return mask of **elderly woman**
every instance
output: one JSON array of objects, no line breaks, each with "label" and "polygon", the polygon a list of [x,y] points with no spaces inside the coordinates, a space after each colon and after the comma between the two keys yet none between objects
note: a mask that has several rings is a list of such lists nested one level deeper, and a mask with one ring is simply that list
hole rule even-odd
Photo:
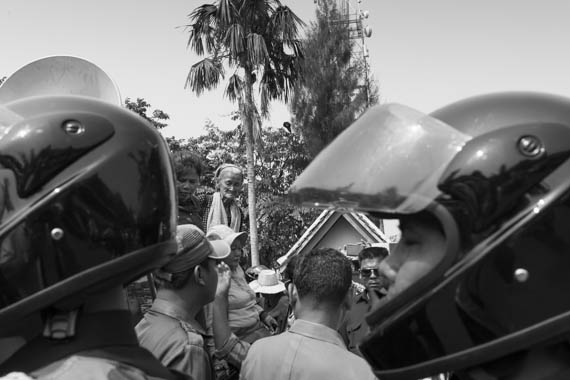
[{"label": "elderly woman", "polygon": [[212,194],[203,194],[198,196],[202,210],[203,215],[202,224],[204,231],[208,231],[213,226],[222,224],[230,227],[235,232],[239,232],[243,230],[243,214],[236,201],[242,189],[244,177],[243,171],[237,166],[233,164],[223,164],[217,168],[214,174],[214,179],[216,188],[216,192]]},{"label": "elderly woman", "polygon": [[210,228],[207,234],[209,240],[225,240],[231,248],[231,254],[224,260],[231,270],[231,282],[228,295],[228,324],[234,334],[242,340],[251,343],[260,338],[268,336],[279,326],[273,317],[263,310],[263,308],[256,303],[256,295],[247,282],[244,271],[239,265],[243,247],[246,244],[247,236],[246,232],[236,232],[226,225],[215,225]]}]

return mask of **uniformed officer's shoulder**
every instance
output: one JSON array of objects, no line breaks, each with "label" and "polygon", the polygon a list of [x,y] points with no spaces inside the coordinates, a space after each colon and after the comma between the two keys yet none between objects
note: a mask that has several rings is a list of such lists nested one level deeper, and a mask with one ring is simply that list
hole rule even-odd
[{"label": "uniformed officer's shoulder", "polygon": [[[179,327],[178,331],[183,334],[183,339],[187,345],[192,345],[202,347],[204,346],[204,339],[200,332],[196,329],[189,323],[183,321],[179,321]],[[180,334],[178,338],[182,338]]]},{"label": "uniformed officer's shoulder", "polygon": [[136,328],[138,338],[141,346],[153,351],[156,349],[160,350],[184,347],[191,345],[199,346],[203,345],[203,338],[197,333],[186,323],[178,319],[162,315],[160,315],[150,323],[143,320]]},{"label": "uniformed officer's shoulder", "polygon": [[[75,355],[51,364],[31,374],[34,379],[49,380],[74,380],[84,378],[87,372],[90,380],[108,380],[112,379],[133,380],[158,380],[158,378],[149,376],[141,370],[129,365],[107,359]],[[13,380],[20,380],[16,378]]]},{"label": "uniformed officer's shoulder", "polygon": [[250,352],[255,351],[262,353],[266,353],[269,351],[273,352],[275,349],[275,347],[283,347],[290,338],[291,340],[291,333],[288,331],[283,332],[283,333],[263,338],[259,339],[252,343],[248,351],[248,355]]},{"label": "uniformed officer's shoulder", "polygon": [[373,372],[369,364],[361,357],[349,351],[350,357],[351,367],[354,371],[355,378],[362,379],[377,379]]},{"label": "uniformed officer's shoulder", "polygon": [[153,331],[152,335],[162,344],[187,346],[188,345],[193,345],[202,346],[204,342],[203,338],[197,330],[192,327],[189,323],[173,318],[165,318],[162,322],[162,326],[154,331]]}]

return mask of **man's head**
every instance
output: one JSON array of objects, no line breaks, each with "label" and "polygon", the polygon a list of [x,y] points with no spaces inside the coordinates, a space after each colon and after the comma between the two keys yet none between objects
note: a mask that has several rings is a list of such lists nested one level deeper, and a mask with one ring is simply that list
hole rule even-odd
[{"label": "man's head", "polygon": [[67,310],[80,309],[86,300],[112,289],[119,289],[125,284],[162,265],[176,252],[175,231],[176,213],[174,176],[167,144],[159,133],[146,121],[120,105],[120,98],[112,82],[101,69],[87,61],[72,57],[51,57],[33,62],[8,78],[0,89],[0,326],[8,326],[46,308]]},{"label": "man's head", "polygon": [[348,258],[337,250],[330,248],[318,248],[300,255],[296,262],[293,281],[297,296],[305,305],[311,305],[316,308],[322,307],[323,308],[339,309],[346,299],[352,280],[352,269],[351,264]]},{"label": "man's head", "polygon": [[359,270],[360,278],[365,286],[371,286],[378,289],[384,288],[387,285],[386,278],[380,275],[380,264],[388,255],[388,250],[384,247],[370,246],[372,247],[366,247],[360,251],[358,255],[359,265]]},{"label": "man's head", "polygon": [[[491,377],[519,379],[529,368],[551,374],[568,365],[570,353],[565,340],[570,330],[570,302],[566,298],[546,295],[570,293],[567,274],[570,269],[570,241],[564,227],[570,222],[570,100],[555,96],[527,93],[504,93],[465,99],[428,115],[400,105],[385,105],[369,111],[327,147],[300,176],[290,191],[296,201],[319,206],[333,206],[373,212],[378,217],[401,219],[402,240],[381,265],[383,273],[392,281],[387,296],[378,301],[366,318],[372,331],[359,348],[381,379],[414,379],[451,371],[458,372],[465,379]],[[536,361],[538,351],[549,360]]]},{"label": "man's head", "polygon": [[216,187],[220,193],[223,199],[230,200],[236,199],[240,193],[243,185],[244,178],[243,171],[237,166],[233,164],[222,164],[215,172],[214,178],[215,176]]},{"label": "man's head", "polygon": [[224,259],[230,254],[230,249],[227,243],[222,240],[212,241],[207,240],[203,232],[197,227],[191,224],[177,226],[177,236],[178,248],[176,256],[162,267],[155,272],[155,277],[159,288],[165,289],[180,290],[186,287],[198,287],[202,296],[201,300],[205,304],[213,301],[215,295],[217,280],[217,274],[216,265]]}]

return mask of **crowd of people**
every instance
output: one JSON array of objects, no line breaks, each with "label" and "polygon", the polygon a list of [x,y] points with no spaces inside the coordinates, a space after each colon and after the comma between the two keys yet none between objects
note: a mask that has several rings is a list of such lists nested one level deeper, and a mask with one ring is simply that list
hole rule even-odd
[{"label": "crowd of people", "polygon": [[[369,246],[358,253],[361,287],[353,287],[351,263],[346,255],[331,247],[319,247],[292,257],[284,268],[241,268],[248,235],[244,228],[245,216],[236,202],[244,180],[241,168],[228,162],[214,171],[215,193],[196,193],[204,169],[195,155],[174,156],[175,171],[166,142],[149,123],[102,95],[105,78],[98,66],[74,57],[53,57],[31,63],[38,76],[33,82],[24,80],[30,69],[17,72],[0,87],[0,209],[0,379],[374,379],[567,379],[570,375],[570,305],[565,296],[570,287],[568,279],[570,206],[570,99],[535,93],[508,93],[482,96],[454,103],[428,115],[395,103],[370,109],[318,155],[289,189],[292,203],[366,211],[378,217],[399,219],[402,237],[393,250]],[[151,307],[134,326],[123,286],[150,272],[157,291]]]}]

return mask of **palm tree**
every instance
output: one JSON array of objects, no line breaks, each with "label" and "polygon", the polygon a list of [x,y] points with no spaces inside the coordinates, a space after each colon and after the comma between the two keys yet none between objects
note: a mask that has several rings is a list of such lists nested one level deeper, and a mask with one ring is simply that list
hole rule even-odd
[{"label": "palm tree", "polygon": [[[197,95],[217,87],[220,81],[225,78],[224,72],[227,67],[234,72],[228,79],[224,95],[238,104],[241,121],[246,137],[248,194],[248,203],[252,265],[259,265],[255,191],[254,154],[254,142],[260,142],[261,130],[261,117],[268,117],[270,100],[282,100],[288,103],[295,83],[300,79],[299,61],[303,56],[299,33],[300,29],[304,24],[287,6],[283,6],[279,0],[218,0],[211,4],[205,4],[198,7],[189,15],[190,23],[187,27],[190,35],[187,46],[198,55],[207,56],[192,66],[187,77],[186,86],[191,88]],[[254,98],[254,84],[259,87],[259,111]]]}]

